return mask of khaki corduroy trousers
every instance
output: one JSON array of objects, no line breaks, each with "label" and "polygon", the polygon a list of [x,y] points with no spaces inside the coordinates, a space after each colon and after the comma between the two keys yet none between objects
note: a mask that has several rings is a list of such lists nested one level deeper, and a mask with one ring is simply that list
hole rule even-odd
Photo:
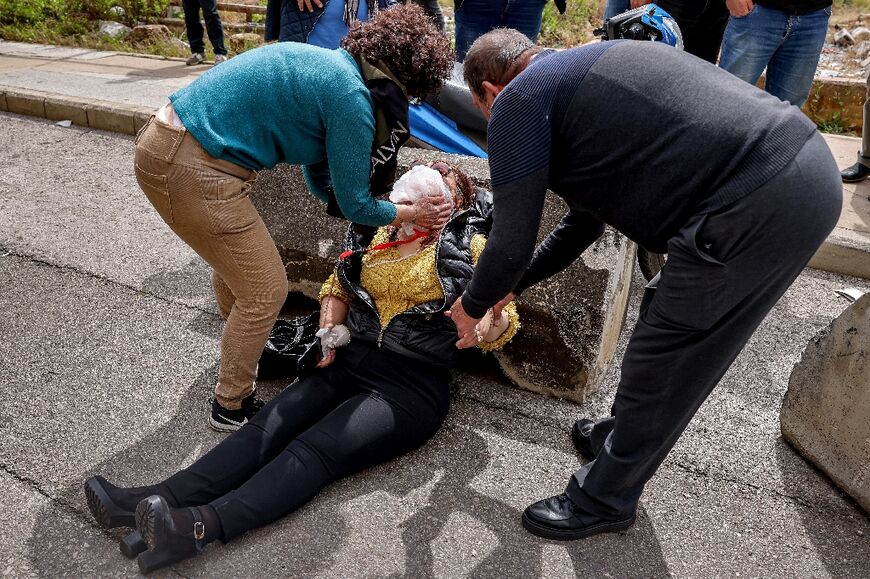
[{"label": "khaki corduroy trousers", "polygon": [[256,175],[254,171],[210,156],[186,129],[172,126],[152,117],[136,138],[135,172],[138,183],[160,216],[176,234],[213,268],[213,285],[220,313],[226,322],[221,343],[221,360],[219,378],[215,390],[216,399],[226,409],[239,409],[242,399],[254,392],[257,364],[268,335],[287,296],[288,284],[285,270],[277,249],[262,219],[248,197],[248,190]]}]

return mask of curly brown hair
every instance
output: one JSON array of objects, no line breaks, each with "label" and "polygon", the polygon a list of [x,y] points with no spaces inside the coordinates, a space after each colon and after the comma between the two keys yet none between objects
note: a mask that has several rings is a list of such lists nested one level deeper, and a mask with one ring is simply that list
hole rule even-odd
[{"label": "curly brown hair", "polygon": [[382,61],[405,87],[408,97],[420,97],[439,91],[452,69],[453,55],[448,38],[437,30],[430,19],[419,6],[407,5],[380,11],[368,22],[353,22],[347,35],[341,42],[341,46],[354,56],[362,56],[373,64]]},{"label": "curly brown hair", "polygon": [[458,192],[462,199],[460,203],[458,204],[460,209],[469,209],[473,204],[477,193],[476,188],[468,175],[456,165],[450,163],[450,165],[454,172],[456,180]]}]

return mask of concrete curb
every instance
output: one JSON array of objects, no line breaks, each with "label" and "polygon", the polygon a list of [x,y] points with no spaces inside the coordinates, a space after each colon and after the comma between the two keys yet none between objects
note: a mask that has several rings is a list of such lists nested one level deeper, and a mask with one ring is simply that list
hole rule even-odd
[{"label": "concrete curb", "polygon": [[55,120],[71,120],[75,125],[97,129],[135,135],[154,112],[152,108],[133,105],[126,105],[113,102],[72,97],[59,94],[0,85],[0,111]]},{"label": "concrete curb", "polygon": [[[55,120],[69,120],[78,126],[135,135],[155,111],[148,107],[72,97],[59,94],[0,85],[0,111]],[[840,274],[870,279],[870,243],[865,240],[846,238],[837,234],[835,230],[811,261],[810,267]]]},{"label": "concrete curb", "polygon": [[809,262],[808,267],[850,276],[870,279],[870,244],[866,241],[860,242],[843,238],[835,230]]}]

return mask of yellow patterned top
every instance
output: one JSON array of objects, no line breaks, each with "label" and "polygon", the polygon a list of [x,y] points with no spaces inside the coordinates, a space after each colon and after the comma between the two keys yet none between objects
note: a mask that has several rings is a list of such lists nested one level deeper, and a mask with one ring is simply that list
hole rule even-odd
[{"label": "yellow patterned top", "polygon": [[[421,303],[443,299],[443,290],[437,274],[435,244],[430,244],[420,251],[403,258],[396,247],[365,253],[362,258],[361,284],[368,292],[374,301],[380,318],[382,328],[386,328],[395,316]],[[485,350],[498,350],[515,335],[520,326],[515,302],[504,308],[509,321],[507,329],[494,342],[482,342],[479,347]],[[332,296],[350,304],[353,298],[345,292],[333,272],[322,287],[319,297],[321,301],[327,296]],[[471,240],[472,261],[476,264],[486,243],[486,237],[478,233]],[[388,241],[388,231],[383,227],[379,229],[368,247]]]}]

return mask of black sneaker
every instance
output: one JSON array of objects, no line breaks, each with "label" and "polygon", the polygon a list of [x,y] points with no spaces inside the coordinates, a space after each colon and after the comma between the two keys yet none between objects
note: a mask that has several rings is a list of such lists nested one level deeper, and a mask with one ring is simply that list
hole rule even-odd
[{"label": "black sneaker", "polygon": [[213,429],[220,432],[232,432],[238,430],[266,404],[254,394],[251,395],[242,400],[241,408],[236,410],[227,409],[220,405],[215,398],[210,400],[212,408],[209,420],[209,426]]}]

